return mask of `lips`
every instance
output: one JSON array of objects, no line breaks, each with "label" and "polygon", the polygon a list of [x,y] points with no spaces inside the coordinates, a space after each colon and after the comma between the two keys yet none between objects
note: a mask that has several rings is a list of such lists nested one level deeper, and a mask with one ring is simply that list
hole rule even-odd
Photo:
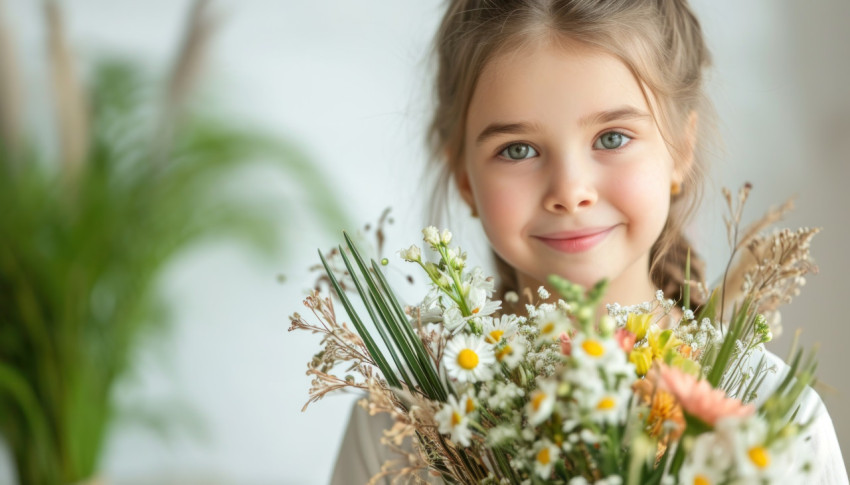
[{"label": "lips", "polygon": [[563,231],[534,237],[553,249],[567,253],[577,253],[589,250],[594,247],[607,237],[617,225],[612,226],[596,227],[570,231]]}]

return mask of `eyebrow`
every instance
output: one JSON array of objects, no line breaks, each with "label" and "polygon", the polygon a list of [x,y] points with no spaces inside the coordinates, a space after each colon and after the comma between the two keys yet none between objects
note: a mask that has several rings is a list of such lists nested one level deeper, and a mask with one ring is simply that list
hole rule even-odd
[{"label": "eyebrow", "polygon": [[652,120],[651,114],[637,108],[630,106],[623,106],[615,109],[597,112],[582,118],[578,124],[583,127],[607,123],[619,120]]},{"label": "eyebrow", "polygon": [[[590,114],[584,117],[579,120],[579,126],[584,127],[620,120],[637,120],[652,119],[649,113],[631,106],[624,106],[615,109],[602,111]],[[476,144],[480,145],[488,139],[499,134],[523,134],[533,131],[540,130],[540,126],[534,123],[523,122],[507,123],[503,123],[495,122],[490,124],[480,133],[476,139]]]}]

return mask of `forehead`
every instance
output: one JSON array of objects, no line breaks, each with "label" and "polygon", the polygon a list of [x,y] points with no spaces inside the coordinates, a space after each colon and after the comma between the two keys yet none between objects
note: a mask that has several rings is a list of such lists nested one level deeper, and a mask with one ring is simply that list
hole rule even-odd
[{"label": "forehead", "polygon": [[541,42],[507,52],[488,62],[480,76],[471,100],[467,116],[467,139],[476,135],[476,131],[492,121],[512,122],[523,121],[563,125],[576,124],[586,114],[628,106],[650,113],[643,91],[635,77],[625,64],[614,56],[601,50],[573,43],[567,45]]}]

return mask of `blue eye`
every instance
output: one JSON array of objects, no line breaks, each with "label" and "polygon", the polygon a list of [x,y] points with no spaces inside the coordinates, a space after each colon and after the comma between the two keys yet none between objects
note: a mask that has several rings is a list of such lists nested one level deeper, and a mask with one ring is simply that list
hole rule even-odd
[{"label": "blue eye", "polygon": [[611,131],[602,134],[596,141],[593,147],[594,149],[611,150],[617,149],[626,145],[632,139],[622,133]]},{"label": "blue eye", "polygon": [[509,145],[498,154],[510,160],[521,160],[537,156],[538,154],[534,148],[527,144],[521,143],[517,143]]}]

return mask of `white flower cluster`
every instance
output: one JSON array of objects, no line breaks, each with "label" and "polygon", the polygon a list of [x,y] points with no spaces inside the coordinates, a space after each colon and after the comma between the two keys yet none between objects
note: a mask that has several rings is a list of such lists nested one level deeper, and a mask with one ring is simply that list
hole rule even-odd
[{"label": "white flower cluster", "polygon": [[575,387],[575,408],[571,415],[584,416],[591,421],[601,424],[606,423],[615,424],[625,422],[629,400],[632,394],[631,386],[637,377],[634,364],[628,362],[626,354],[618,345],[614,339],[591,334],[578,334],[572,343],[572,358],[575,368],[565,375],[567,382],[571,382]]},{"label": "white flower cluster", "polygon": [[706,349],[714,343],[720,342],[722,338],[720,331],[714,326],[709,318],[703,318],[699,323],[691,318],[690,323],[681,322],[674,330],[674,335],[684,343],[691,347],[693,352],[700,352]]},{"label": "white flower cluster", "polygon": [[[636,379],[635,366],[627,361],[626,355],[611,335],[605,336],[592,332],[577,332],[571,342],[569,355],[565,357],[556,353],[546,355],[546,347],[535,353],[530,351],[526,362],[532,362],[536,358],[536,365],[546,369],[550,356],[558,359],[561,365],[556,372],[548,377],[538,377],[536,388],[529,394],[523,411],[525,419],[531,427],[523,429],[521,436],[528,444],[525,455],[515,460],[515,465],[547,480],[552,472],[552,464],[565,453],[569,453],[578,442],[594,445],[604,438],[592,430],[608,424],[621,425],[627,420],[632,394],[631,385]],[[546,439],[541,439],[531,428],[549,421],[555,413],[564,417],[572,417],[559,424],[566,439],[557,445]],[[543,312],[536,320],[536,326],[544,333],[542,328],[553,323],[555,319],[549,312]],[[548,352],[555,350],[550,345]]]},{"label": "white flower cluster", "polygon": [[615,321],[617,328],[625,326],[628,319],[629,314],[633,314],[637,315],[646,314],[652,312],[652,303],[648,302],[644,302],[636,305],[624,306],[618,303],[608,304],[606,306],[607,314]]}]

